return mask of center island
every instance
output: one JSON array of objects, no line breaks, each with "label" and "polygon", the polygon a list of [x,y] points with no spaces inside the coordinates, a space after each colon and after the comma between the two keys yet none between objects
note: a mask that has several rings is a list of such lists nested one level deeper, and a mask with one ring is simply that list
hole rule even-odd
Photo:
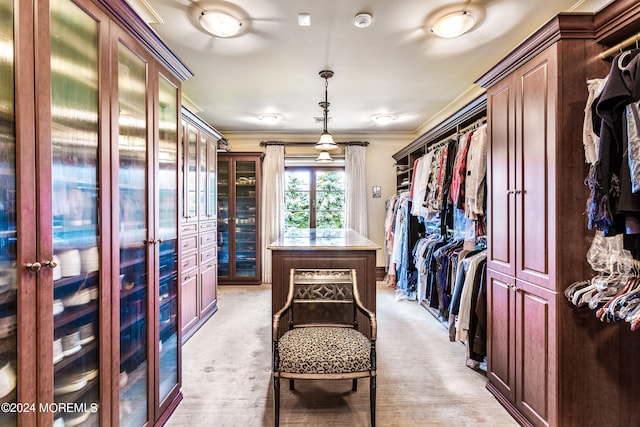
[{"label": "center island", "polygon": [[[358,233],[350,229],[289,229],[285,235],[268,246],[272,253],[272,315],[285,305],[289,284],[289,276],[291,268],[324,269],[355,269],[361,302],[371,311],[376,312],[376,252],[380,246]],[[361,332],[368,336],[369,332],[365,326],[367,324],[364,317],[359,322],[359,327]]]}]

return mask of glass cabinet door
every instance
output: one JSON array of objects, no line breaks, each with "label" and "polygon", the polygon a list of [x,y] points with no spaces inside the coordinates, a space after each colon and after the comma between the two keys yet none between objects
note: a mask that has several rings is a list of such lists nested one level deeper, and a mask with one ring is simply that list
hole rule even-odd
[{"label": "glass cabinet door", "polygon": [[[50,0],[51,48],[51,184],[53,247],[54,256],[49,266],[53,268],[53,314],[54,340],[53,345],[54,399],[55,403],[78,403],[83,410],[75,412],[62,412],[54,415],[55,419],[63,419],[64,424],[98,425],[99,379],[98,371],[100,352],[98,345],[100,269],[100,228],[98,211],[99,141],[98,102],[98,22],[69,0]],[[76,48],[80,40],[83,48]]]},{"label": "glass cabinet door", "polygon": [[207,220],[207,146],[208,138],[202,132],[199,140],[198,169],[198,175],[199,211],[198,213],[201,220]]},{"label": "glass cabinet door", "polygon": [[235,183],[236,187],[235,194],[235,257],[235,277],[252,277],[257,275],[256,266],[257,255],[256,232],[256,212],[257,206],[256,199],[257,195],[256,188],[256,181],[257,177],[256,170],[257,162],[252,160],[244,161],[239,160],[235,164]]},{"label": "glass cabinet door", "polygon": [[[3,379],[0,389],[0,403],[16,402],[17,370],[17,342],[16,338],[17,320],[16,287],[17,232],[16,219],[16,145],[15,122],[14,81],[14,53],[13,0],[0,0],[0,44],[7,49],[6,55],[0,55],[0,74],[3,78],[3,82],[0,86],[0,369]],[[0,425],[17,425],[17,413],[8,412],[0,412]]]},{"label": "glass cabinet door", "polygon": [[196,130],[189,126],[188,125],[187,142],[185,146],[186,153],[185,160],[185,196],[186,200],[184,209],[186,219],[196,218],[197,214],[197,203],[198,199],[197,188],[197,170],[198,166],[197,161],[197,151],[198,135]]},{"label": "glass cabinet door", "polygon": [[230,271],[229,266],[230,258],[229,260],[230,241],[229,237],[230,215],[229,197],[230,197],[229,169],[230,161],[220,159],[218,162],[218,183],[217,181],[218,195],[217,204],[218,236],[217,240],[218,248],[218,276],[229,276]]},{"label": "glass cabinet door", "polygon": [[120,369],[119,380],[120,396],[119,405],[120,409],[119,420],[121,426],[142,426],[148,421],[148,356],[148,345],[149,253],[146,241],[148,233],[148,200],[147,149],[148,120],[146,87],[147,63],[122,44],[118,46],[118,97],[119,107],[118,128],[118,170],[120,266],[119,286],[120,302]]},{"label": "glass cabinet door", "polygon": [[210,219],[216,217],[217,183],[216,169],[217,165],[217,141],[210,138],[207,145],[208,154],[207,157],[207,218]]},{"label": "glass cabinet door", "polygon": [[178,214],[177,184],[178,180],[178,127],[178,91],[176,86],[161,76],[159,80],[159,109],[158,113],[159,143],[157,156],[159,163],[158,175],[155,180],[158,209],[158,231],[156,235],[156,245],[159,249],[159,262],[157,270],[159,285],[157,299],[159,307],[157,330],[159,331],[158,343],[159,365],[159,401],[161,405],[178,383],[179,344],[178,335]]}]

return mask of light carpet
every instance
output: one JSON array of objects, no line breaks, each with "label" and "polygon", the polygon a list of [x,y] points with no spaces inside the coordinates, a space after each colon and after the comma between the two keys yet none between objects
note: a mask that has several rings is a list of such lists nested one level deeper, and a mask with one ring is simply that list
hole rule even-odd
[{"label": "light carpet", "polygon": [[[378,427],[449,426],[518,426],[486,388],[486,376],[465,366],[465,347],[460,343],[449,342],[447,331],[437,320],[415,302],[397,301],[393,290],[379,283],[377,287],[378,338],[377,343],[378,376],[377,383],[377,423]],[[273,426],[271,366],[271,290],[269,285],[255,286],[219,286],[219,310],[183,347],[183,400],[166,425],[177,427],[211,426],[222,427],[241,427]],[[359,380],[358,392],[351,392],[351,381],[296,381],[296,391],[290,391],[286,381],[281,386],[281,426],[369,426],[369,384],[367,379]]]}]

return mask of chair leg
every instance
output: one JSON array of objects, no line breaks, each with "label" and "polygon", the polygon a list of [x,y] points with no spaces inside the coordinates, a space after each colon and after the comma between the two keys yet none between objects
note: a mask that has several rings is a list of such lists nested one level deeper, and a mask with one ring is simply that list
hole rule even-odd
[{"label": "chair leg", "polygon": [[295,380],[291,379],[289,381],[289,386],[290,390],[294,390],[295,388],[294,381]]},{"label": "chair leg", "polygon": [[352,391],[355,392],[357,391],[357,378],[354,378],[352,381]]},{"label": "chair leg", "polygon": [[274,393],[273,397],[274,407],[274,421],[275,427],[279,426],[280,399],[280,377],[273,377],[274,385]]},{"label": "chair leg", "polygon": [[375,427],[376,404],[376,377],[374,376],[370,378],[370,401],[371,423],[371,427]]}]

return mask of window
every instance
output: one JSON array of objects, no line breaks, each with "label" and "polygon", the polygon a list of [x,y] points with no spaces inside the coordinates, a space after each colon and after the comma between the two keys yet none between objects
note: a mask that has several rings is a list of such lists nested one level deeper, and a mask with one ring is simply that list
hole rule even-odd
[{"label": "window", "polygon": [[285,172],[285,229],[298,228],[342,228],[344,221],[344,168],[294,167],[286,167]]}]

